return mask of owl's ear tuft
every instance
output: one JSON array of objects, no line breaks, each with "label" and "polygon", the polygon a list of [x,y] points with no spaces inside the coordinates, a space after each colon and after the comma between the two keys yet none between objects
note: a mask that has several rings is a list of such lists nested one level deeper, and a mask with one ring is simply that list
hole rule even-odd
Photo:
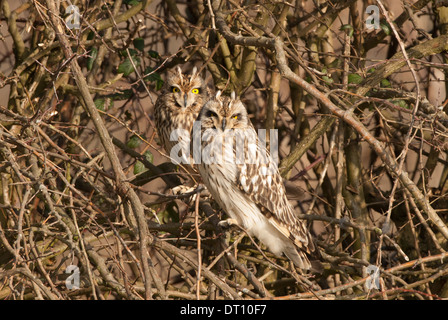
[{"label": "owl's ear tuft", "polygon": [[196,78],[197,68],[195,65],[193,69],[192,68],[191,78],[192,80],[195,76]]},{"label": "owl's ear tuft", "polygon": [[232,91],[231,94],[231,99],[234,100],[236,99],[236,95],[235,91]]},{"label": "owl's ear tuft", "polygon": [[221,90],[218,90],[216,94],[216,99],[219,99],[221,95],[222,91],[221,93]]},{"label": "owl's ear tuft", "polygon": [[181,66],[176,66],[176,70],[178,73],[181,78],[182,76],[182,71],[180,67]]}]

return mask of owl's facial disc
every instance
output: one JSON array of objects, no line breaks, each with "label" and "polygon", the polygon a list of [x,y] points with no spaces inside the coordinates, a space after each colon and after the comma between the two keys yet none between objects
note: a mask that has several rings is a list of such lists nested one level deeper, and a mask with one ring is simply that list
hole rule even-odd
[{"label": "owl's facial disc", "polygon": [[173,92],[175,100],[178,106],[185,109],[190,107],[194,105],[197,101],[197,97],[200,93],[201,89],[197,87],[187,91],[184,91],[177,87],[172,87],[175,88]]}]

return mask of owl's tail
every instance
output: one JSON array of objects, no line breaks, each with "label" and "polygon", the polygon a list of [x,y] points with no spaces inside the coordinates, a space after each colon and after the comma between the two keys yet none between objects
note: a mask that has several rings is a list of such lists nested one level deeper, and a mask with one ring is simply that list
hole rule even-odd
[{"label": "owl's tail", "polygon": [[292,247],[288,247],[284,250],[284,254],[293,262],[295,266],[303,270],[307,270],[311,269],[311,264],[308,258],[306,253],[302,251],[301,250],[291,246]]},{"label": "owl's tail", "polygon": [[304,271],[309,271],[313,273],[317,273],[322,274],[324,267],[320,260],[321,260],[321,255],[318,249],[314,247],[314,242],[313,245],[313,249],[308,252],[301,249],[295,246],[289,246],[283,249],[284,254],[294,263],[294,265]]}]

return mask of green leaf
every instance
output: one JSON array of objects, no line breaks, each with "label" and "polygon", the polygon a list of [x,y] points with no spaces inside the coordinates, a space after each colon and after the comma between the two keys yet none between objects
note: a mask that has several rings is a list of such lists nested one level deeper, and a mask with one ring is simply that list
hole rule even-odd
[{"label": "green leaf", "polygon": [[327,76],[323,76],[322,78],[327,84],[331,84],[335,81],[333,79]]},{"label": "green leaf", "polygon": [[156,83],[155,89],[158,91],[159,90],[163,87],[164,81],[162,80],[157,80]]},{"label": "green leaf", "polygon": [[148,53],[151,58],[158,59],[160,58],[160,56],[158,52],[153,50],[149,50],[151,51],[148,51]]},{"label": "green leaf", "polygon": [[137,38],[133,40],[134,47],[138,50],[140,50],[142,53],[144,50],[144,39],[142,38]]},{"label": "green leaf", "polygon": [[352,37],[352,36],[354,32],[354,29],[352,25],[348,24],[344,24],[346,25],[342,25],[340,29],[342,31],[348,31],[348,33],[346,33],[350,36],[348,37]]},{"label": "green leaf", "polygon": [[98,110],[105,111],[111,108],[113,105],[114,100],[113,97],[107,96],[103,96],[103,97],[95,99],[94,102],[95,105]]},{"label": "green leaf", "polygon": [[154,157],[152,153],[148,150],[143,154],[143,155],[148,162],[153,163],[154,159]]},{"label": "green leaf", "polygon": [[137,160],[135,164],[134,165],[134,169],[133,171],[135,175],[145,172],[147,170],[144,164],[141,162]]},{"label": "green leaf", "polygon": [[380,27],[384,32],[386,35],[390,35],[391,31],[391,26],[390,28],[389,22],[388,24],[385,20],[381,20],[380,23]]},{"label": "green leaf", "polygon": [[101,98],[97,98],[99,99],[95,99],[94,102],[95,106],[98,110],[105,111],[105,100],[107,99]]},{"label": "green leaf", "polygon": [[128,48],[127,50],[122,50],[120,51],[120,55],[124,57],[128,57],[128,51],[130,56],[136,56],[138,53],[138,51],[132,48]]},{"label": "green leaf", "polygon": [[127,100],[133,96],[133,93],[131,89],[125,89],[118,93],[112,94],[109,96],[115,100]]},{"label": "green leaf", "polygon": [[96,60],[98,52],[98,49],[95,47],[94,47],[91,49],[90,56],[87,61],[87,69],[90,71],[92,69],[94,61]]},{"label": "green leaf", "polygon": [[162,80],[161,76],[152,68],[151,67],[147,67],[144,72],[145,76],[144,79],[151,82],[154,82],[158,80]]},{"label": "green leaf", "polygon": [[137,148],[140,145],[142,141],[137,135],[132,135],[126,145],[130,148],[133,149]]},{"label": "green leaf", "polygon": [[348,77],[348,83],[351,84],[358,84],[362,82],[363,80],[363,79],[360,75],[356,74],[349,74]]},{"label": "green leaf", "polygon": [[386,79],[382,79],[380,83],[381,88],[382,87],[385,87],[390,88],[391,86],[391,85],[390,81]]},{"label": "green leaf", "polygon": [[155,82],[155,88],[156,90],[160,90],[163,86],[164,82],[161,77],[157,72],[153,71],[154,69],[150,67],[149,67],[145,69],[145,75],[144,79],[151,82]]},{"label": "green leaf", "polygon": [[410,106],[403,100],[392,100],[394,101],[390,101],[394,104],[402,108],[406,109],[410,109]]},{"label": "green leaf", "polygon": [[[135,71],[135,70],[130,58],[128,57],[127,57],[122,64],[119,65],[118,69],[118,73],[122,73],[125,75],[123,76],[128,76]],[[137,68],[140,64],[140,59],[139,57],[131,56],[132,60]]]}]

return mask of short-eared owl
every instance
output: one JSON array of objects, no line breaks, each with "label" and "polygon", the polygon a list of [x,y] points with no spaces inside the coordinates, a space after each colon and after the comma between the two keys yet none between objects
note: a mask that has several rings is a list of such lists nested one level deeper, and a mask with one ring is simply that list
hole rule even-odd
[{"label": "short-eared owl", "polygon": [[187,159],[180,155],[187,155],[182,151],[181,145],[189,151],[190,134],[193,124],[197,117],[203,105],[206,87],[203,80],[198,74],[196,67],[194,67],[190,75],[183,74],[181,68],[177,67],[174,73],[168,77],[156,102],[154,108],[154,113],[155,123],[161,143],[168,155],[170,155],[173,147],[178,146],[173,152],[171,160],[182,159],[183,163],[187,163]]},{"label": "short-eared owl", "polygon": [[[283,253],[298,267],[305,270],[312,267],[306,253],[314,252],[314,244],[304,222],[296,217],[293,207],[286,197],[286,191],[274,160],[270,157],[265,147],[259,143],[258,136],[248,116],[245,106],[233,93],[231,97],[222,96],[219,91],[214,98],[206,102],[199,115],[198,120],[201,124],[201,129],[193,129],[192,140],[194,158],[204,183],[211,194],[225,212],[239,225],[243,227],[268,247],[270,251],[279,256]],[[199,143],[202,148],[196,148]]]}]

